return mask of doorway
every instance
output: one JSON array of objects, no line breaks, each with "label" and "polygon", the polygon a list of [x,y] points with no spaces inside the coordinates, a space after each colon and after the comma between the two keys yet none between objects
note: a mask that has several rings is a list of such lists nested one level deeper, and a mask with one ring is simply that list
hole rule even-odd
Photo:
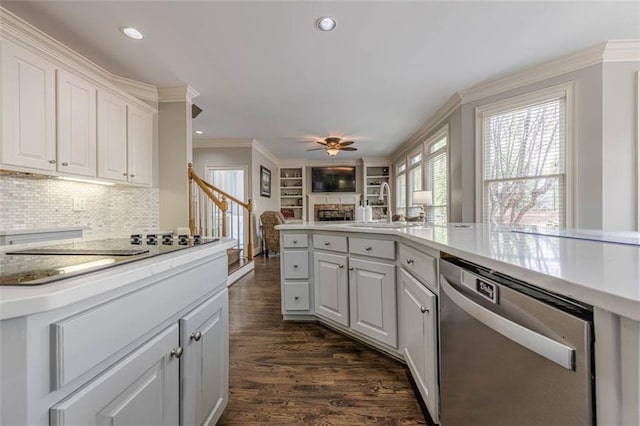
[{"label": "doorway", "polygon": [[[246,201],[246,186],[248,170],[246,166],[205,166],[205,175],[208,182],[232,196],[244,202]],[[247,216],[244,208],[227,198],[228,207],[226,220],[227,222],[227,236],[237,240],[239,249],[246,245],[246,234],[244,230],[247,225]],[[221,233],[222,219],[221,212],[215,208],[207,220],[211,222],[211,228],[216,232]]]}]

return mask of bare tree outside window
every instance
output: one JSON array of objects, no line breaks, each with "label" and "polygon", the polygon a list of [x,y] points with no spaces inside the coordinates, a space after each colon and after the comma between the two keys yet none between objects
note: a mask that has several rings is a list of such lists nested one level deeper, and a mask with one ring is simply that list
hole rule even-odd
[{"label": "bare tree outside window", "polygon": [[564,121],[564,99],[556,99],[547,102],[484,116],[483,123],[483,154],[484,214],[485,220],[493,224],[520,224],[554,226],[563,226],[564,208],[565,165],[564,157],[565,136]]}]

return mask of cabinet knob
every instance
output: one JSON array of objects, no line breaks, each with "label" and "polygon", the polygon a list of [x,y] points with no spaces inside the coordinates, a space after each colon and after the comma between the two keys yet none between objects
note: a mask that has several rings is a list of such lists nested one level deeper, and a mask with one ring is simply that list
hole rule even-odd
[{"label": "cabinet knob", "polygon": [[365,249],[367,251],[371,251],[372,249],[372,247],[370,246],[366,246]]},{"label": "cabinet knob", "polygon": [[330,242],[329,241],[325,241],[324,244],[325,246],[329,246],[330,244]]},{"label": "cabinet knob", "polygon": [[293,265],[293,267],[294,269],[299,267],[298,266],[297,264],[295,265]]},{"label": "cabinet knob", "polygon": [[134,176],[135,178],[135,174],[130,174],[129,176],[133,178]]},{"label": "cabinet knob", "polygon": [[354,267],[350,267],[349,270],[349,271],[353,271],[354,269]]},{"label": "cabinet knob", "polygon": [[299,242],[297,240],[293,240],[293,244],[297,244]]},{"label": "cabinet knob", "polygon": [[424,306],[421,306],[420,309],[421,313],[424,313],[429,312],[429,309]]},{"label": "cabinet knob", "polygon": [[346,266],[343,265],[339,265],[339,268],[342,269]]},{"label": "cabinet knob", "polygon": [[410,258],[407,258],[406,263],[409,264],[413,264],[414,262],[414,260]]},{"label": "cabinet knob", "polygon": [[126,171],[125,173],[121,174],[126,177],[127,175]]},{"label": "cabinet knob", "polygon": [[190,337],[192,341],[193,340],[196,341],[196,342],[200,340],[202,336],[202,333],[199,331],[195,331],[197,332],[192,333]]},{"label": "cabinet knob", "polygon": [[297,300],[295,301],[299,300],[299,296],[295,296],[294,299],[295,300]]},{"label": "cabinet knob", "polygon": [[52,164],[56,164],[56,160],[49,160],[49,163]]},{"label": "cabinet knob", "polygon": [[67,166],[70,164],[68,162],[64,162],[60,164],[63,166]]},{"label": "cabinet knob", "polygon": [[180,358],[183,353],[183,349],[182,347],[173,348],[170,354],[171,356],[176,358]]}]

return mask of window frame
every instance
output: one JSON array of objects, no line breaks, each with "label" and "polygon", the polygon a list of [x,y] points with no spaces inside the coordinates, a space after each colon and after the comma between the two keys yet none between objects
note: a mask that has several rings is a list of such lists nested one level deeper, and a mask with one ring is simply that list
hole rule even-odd
[{"label": "window frame", "polygon": [[[394,170],[395,174],[394,179],[394,188],[395,196],[393,201],[395,209],[395,213],[398,214],[399,210],[402,209],[402,214],[406,214],[407,209],[406,205],[407,201],[406,194],[408,170],[406,156],[403,160],[399,161],[394,164]],[[398,202],[399,202],[400,193],[398,185],[398,179],[404,174],[405,184],[404,182],[405,190],[405,206],[400,207]],[[391,206],[388,206],[388,211],[391,211]]]},{"label": "window frame", "polygon": [[542,103],[553,99],[564,98],[565,104],[565,160],[564,215],[561,226],[567,228],[573,227],[575,213],[574,209],[576,192],[575,187],[575,174],[573,168],[575,161],[574,136],[575,130],[574,81],[507,98],[502,100],[479,106],[475,108],[475,129],[476,149],[475,154],[476,178],[475,215],[477,223],[485,223],[483,204],[486,195],[483,177],[484,163],[484,116],[502,113],[526,107],[533,104]]},{"label": "window frame", "polygon": [[[423,189],[433,191],[433,188],[429,187],[427,168],[429,159],[438,156],[443,150],[446,155],[446,168],[447,186],[446,190],[447,194],[446,215],[446,222],[448,222],[450,217],[451,199],[451,192],[450,155],[450,141],[449,124],[447,123],[441,127],[423,142]],[[436,152],[432,153],[429,152],[429,148],[444,137],[446,137],[446,144],[444,148],[440,148]],[[427,210],[437,206],[433,205],[431,206],[427,206]],[[435,194],[432,193],[433,200],[435,200]]]},{"label": "window frame", "polygon": [[[420,208],[413,204],[413,191],[416,190],[409,186],[413,181],[410,176],[414,170],[418,169],[420,174],[419,181],[419,190],[424,189],[424,178],[423,171],[424,153],[422,145],[421,143],[420,146],[409,152],[406,157],[406,179],[405,216],[411,214],[415,214],[415,210]],[[419,159],[414,163],[410,160],[419,155]]]}]

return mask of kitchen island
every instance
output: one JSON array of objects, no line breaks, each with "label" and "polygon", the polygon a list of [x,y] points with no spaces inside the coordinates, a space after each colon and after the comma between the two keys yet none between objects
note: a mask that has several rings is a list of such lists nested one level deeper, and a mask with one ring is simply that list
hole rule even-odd
[{"label": "kitchen island", "polygon": [[235,244],[232,239],[223,240],[132,261],[42,285],[0,287],[0,424],[50,425],[114,423],[123,424],[189,424],[215,422],[225,408],[228,397],[228,301],[226,285],[227,269],[226,249]]},{"label": "kitchen island", "polygon": [[[375,346],[393,356],[407,359],[402,324],[403,273],[418,264],[405,250],[416,250],[425,256],[424,268],[412,274],[436,297],[439,291],[435,258],[454,256],[589,306],[593,309],[595,374],[595,411],[598,425],[638,425],[640,421],[640,246],[523,233],[481,224],[450,224],[446,226],[412,226],[408,224],[328,224],[304,223],[279,225],[283,255],[283,312],[285,319],[302,320],[318,319],[330,326]],[[339,285],[331,290],[337,294],[335,306],[330,306],[333,300],[318,292],[318,284],[334,264],[337,278],[342,266],[348,265],[349,274],[357,274],[363,261],[367,263],[370,278],[374,264],[376,268],[397,266],[399,273],[394,303],[399,324],[380,324],[377,335],[353,326],[362,323],[353,312],[363,310],[349,282],[358,282],[353,278],[345,279],[350,307],[339,307]],[[379,332],[386,328],[385,334],[397,332],[401,337],[396,345],[385,343]],[[391,254],[385,246],[385,241],[397,244],[396,251]],[[308,253],[308,271],[300,271],[304,258],[304,252]],[[393,308],[388,306],[379,311],[378,318],[385,317],[383,310]],[[437,385],[437,372],[431,372],[433,383]],[[358,249],[358,243],[365,239],[364,250]],[[378,268],[376,277],[385,275]],[[380,289],[385,287],[380,277]],[[373,306],[369,298],[366,305]],[[293,261],[288,260],[293,253]]]}]

